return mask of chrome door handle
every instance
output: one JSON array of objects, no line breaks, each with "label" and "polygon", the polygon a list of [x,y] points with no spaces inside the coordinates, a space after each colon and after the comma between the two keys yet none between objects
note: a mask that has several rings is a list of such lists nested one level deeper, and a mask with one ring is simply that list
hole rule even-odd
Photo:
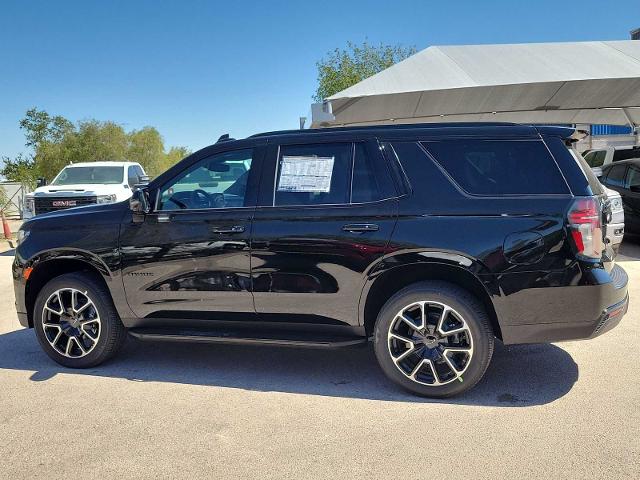
[{"label": "chrome door handle", "polygon": [[244,226],[231,226],[229,227],[214,227],[210,230],[214,233],[221,234],[231,234],[242,233],[246,230]]},{"label": "chrome door handle", "polygon": [[374,232],[379,230],[379,226],[375,224],[347,224],[342,227],[343,231],[355,233]]}]

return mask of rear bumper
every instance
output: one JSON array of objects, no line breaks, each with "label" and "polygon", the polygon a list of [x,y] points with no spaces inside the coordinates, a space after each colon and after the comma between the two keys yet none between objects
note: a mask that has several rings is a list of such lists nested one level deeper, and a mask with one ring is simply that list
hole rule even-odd
[{"label": "rear bumper", "polygon": [[610,243],[615,253],[617,254],[621,243],[623,240],[625,223],[619,223],[617,224],[608,224],[606,227],[606,237]]},{"label": "rear bumper", "polygon": [[[563,287],[552,287],[540,289],[547,298],[547,303],[541,302],[534,308],[541,323],[530,323],[516,324],[517,319],[509,319],[514,323],[500,322],[504,344],[541,343],[594,338],[614,328],[621,320],[628,310],[629,299],[627,289],[628,277],[624,269],[617,265],[606,275],[608,281],[598,284]],[[605,280],[600,270],[600,281]],[[564,297],[559,302],[558,297]]]}]

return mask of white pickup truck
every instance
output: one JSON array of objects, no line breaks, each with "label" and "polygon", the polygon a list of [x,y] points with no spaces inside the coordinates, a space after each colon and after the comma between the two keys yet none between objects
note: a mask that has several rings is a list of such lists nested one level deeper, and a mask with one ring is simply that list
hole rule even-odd
[{"label": "white pickup truck", "polygon": [[34,192],[27,194],[25,199],[24,218],[30,218],[36,215],[58,210],[99,203],[110,203],[122,201],[131,197],[134,185],[144,182],[147,178],[143,168],[138,163],[128,162],[110,162],[92,162],[71,164],[63,168],[51,183],[45,186],[39,186]]},{"label": "white pickup truck", "polygon": [[636,145],[628,145],[624,146],[609,146],[602,148],[588,150],[582,153],[583,157],[594,173],[598,178],[602,176],[602,168],[614,162],[624,160],[636,158],[640,158],[640,146]]}]

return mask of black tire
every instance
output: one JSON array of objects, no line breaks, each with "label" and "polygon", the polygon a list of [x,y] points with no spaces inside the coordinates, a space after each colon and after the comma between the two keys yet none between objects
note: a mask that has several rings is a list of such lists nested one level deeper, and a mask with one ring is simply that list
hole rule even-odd
[{"label": "black tire", "polygon": [[[402,387],[420,396],[439,398],[454,396],[470,389],[477,384],[483,376],[490,362],[494,347],[494,335],[485,309],[475,296],[463,289],[447,282],[435,281],[427,281],[410,285],[397,293],[388,300],[380,311],[376,321],[374,332],[374,348],[377,359],[384,373],[393,381]],[[412,379],[401,371],[392,357],[393,339],[389,340],[389,330],[396,320],[398,313],[411,304],[424,301],[435,302],[449,306],[464,319],[471,335],[472,354],[467,361],[464,372],[459,379],[440,385],[426,385]],[[415,364],[419,363],[420,356],[417,351],[406,356],[408,362],[410,355],[415,355]],[[456,375],[455,370],[451,369],[451,375]],[[433,370],[428,367],[428,373]],[[445,361],[441,357],[440,362]]]},{"label": "black tire", "polygon": [[[51,280],[40,290],[34,306],[33,320],[36,336],[45,353],[52,359],[63,366],[73,368],[90,368],[98,365],[115,355],[124,343],[126,338],[126,329],[120,319],[107,288],[96,275],[88,272],[76,272],[62,275]],[[69,358],[55,349],[47,338],[43,324],[45,316],[45,302],[57,291],[63,289],[75,289],[85,293],[92,302],[100,318],[99,332],[96,336],[95,346],[90,342],[91,348],[86,355],[76,358]],[[47,330],[49,337],[53,336],[49,326]],[[65,341],[63,336],[59,342]]]}]

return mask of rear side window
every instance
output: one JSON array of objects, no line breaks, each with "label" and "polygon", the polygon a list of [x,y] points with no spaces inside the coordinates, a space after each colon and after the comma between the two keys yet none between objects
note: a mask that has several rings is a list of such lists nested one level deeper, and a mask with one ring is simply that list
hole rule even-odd
[{"label": "rear side window", "polygon": [[618,187],[624,187],[624,181],[625,175],[626,165],[617,165],[610,168],[604,181],[606,185]]},{"label": "rear side window", "polygon": [[388,175],[383,171],[376,172],[376,168],[372,157],[368,156],[364,144],[359,143],[355,145],[353,168],[352,189],[352,203],[363,203],[377,201],[389,196],[390,185],[385,185],[385,180],[388,180]]},{"label": "rear side window", "polygon": [[364,143],[349,143],[310,144],[306,145],[287,145],[280,148],[274,198],[274,206],[336,205],[341,204],[374,202],[395,196],[396,192],[386,164],[380,156],[371,155]]},{"label": "rear side window", "polygon": [[516,141],[472,140],[445,140],[447,141],[425,142],[421,143],[461,188],[470,194],[491,196],[502,195],[564,194],[570,192],[553,158],[541,141],[529,140]]}]

